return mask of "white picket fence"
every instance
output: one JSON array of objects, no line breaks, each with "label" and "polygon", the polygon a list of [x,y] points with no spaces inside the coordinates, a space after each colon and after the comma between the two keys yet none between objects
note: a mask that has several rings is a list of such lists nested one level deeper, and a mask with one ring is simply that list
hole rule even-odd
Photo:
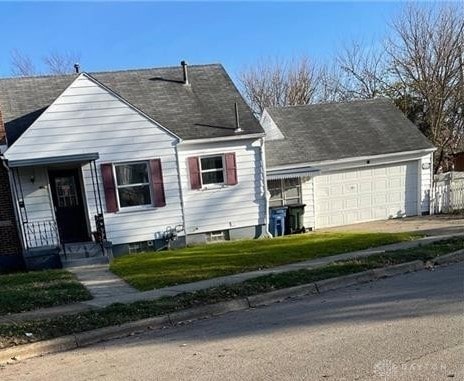
[{"label": "white picket fence", "polygon": [[436,175],[434,179],[434,185],[433,194],[431,202],[431,210],[433,214],[464,212],[464,172],[447,172],[447,173]]}]

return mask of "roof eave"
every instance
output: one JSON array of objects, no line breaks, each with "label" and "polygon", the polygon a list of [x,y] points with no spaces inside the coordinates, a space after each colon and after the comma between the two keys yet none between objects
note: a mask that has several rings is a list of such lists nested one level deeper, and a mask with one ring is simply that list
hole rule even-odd
[{"label": "roof eave", "polygon": [[383,159],[399,157],[406,155],[410,156],[415,155],[419,156],[434,152],[438,149],[434,147],[410,151],[405,151],[375,155],[360,156],[341,159],[329,160],[313,162],[308,162],[291,164],[287,164],[270,167],[268,167],[268,171],[286,170],[298,168],[310,167],[329,166],[333,164],[348,164],[348,163],[366,160]]},{"label": "roof eave", "polygon": [[255,139],[261,138],[265,136],[265,133],[263,132],[264,133],[244,134],[236,135],[220,137],[207,138],[191,139],[184,139],[179,143],[182,144],[191,144],[206,143],[215,142],[232,141],[236,140]]}]

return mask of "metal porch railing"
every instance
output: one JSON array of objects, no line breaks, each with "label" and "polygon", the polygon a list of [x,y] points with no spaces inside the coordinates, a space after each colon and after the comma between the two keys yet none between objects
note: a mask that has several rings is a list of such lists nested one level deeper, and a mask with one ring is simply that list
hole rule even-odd
[{"label": "metal porch railing", "polygon": [[60,242],[58,230],[55,220],[42,220],[40,221],[29,221],[24,223],[24,229],[26,241],[28,249],[41,247],[52,246],[60,246]]}]

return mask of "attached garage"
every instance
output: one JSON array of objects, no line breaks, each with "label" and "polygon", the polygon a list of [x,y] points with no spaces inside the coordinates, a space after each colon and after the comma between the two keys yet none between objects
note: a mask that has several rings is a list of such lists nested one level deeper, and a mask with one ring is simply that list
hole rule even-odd
[{"label": "attached garage", "polygon": [[[301,185],[301,198],[298,202],[305,205],[304,227],[315,229],[424,214],[429,212],[430,193],[432,186],[432,167],[434,147],[420,131],[389,100],[375,100],[274,108],[266,109],[262,115],[261,122],[266,132],[266,159],[268,179],[291,178],[299,177]],[[271,209],[274,195],[270,193],[270,205]]]},{"label": "attached garage", "polygon": [[406,163],[385,165],[367,168],[338,171],[320,175],[315,177],[315,228],[321,228],[351,224],[375,220],[418,215],[418,173],[419,161],[411,161]]}]

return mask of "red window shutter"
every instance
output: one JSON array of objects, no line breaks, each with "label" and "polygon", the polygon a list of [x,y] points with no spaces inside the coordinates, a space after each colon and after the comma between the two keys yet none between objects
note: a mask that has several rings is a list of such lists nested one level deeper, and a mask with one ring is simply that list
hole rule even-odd
[{"label": "red window shutter", "polygon": [[161,161],[160,159],[155,159],[150,161],[151,181],[153,186],[154,196],[153,204],[157,207],[164,207],[166,204],[165,196],[163,179]]},{"label": "red window shutter", "polygon": [[237,175],[236,158],[235,153],[226,153],[225,155],[226,177],[226,184],[229,185],[236,185],[238,182]]},{"label": "red window shutter", "polygon": [[118,211],[118,206],[116,196],[116,190],[113,172],[112,164],[101,164],[101,172],[103,180],[104,194],[105,192],[106,208],[108,213],[113,213]]},{"label": "red window shutter", "polygon": [[197,157],[189,157],[188,160],[188,164],[190,180],[191,189],[201,189],[201,175],[199,165],[199,158]]}]

